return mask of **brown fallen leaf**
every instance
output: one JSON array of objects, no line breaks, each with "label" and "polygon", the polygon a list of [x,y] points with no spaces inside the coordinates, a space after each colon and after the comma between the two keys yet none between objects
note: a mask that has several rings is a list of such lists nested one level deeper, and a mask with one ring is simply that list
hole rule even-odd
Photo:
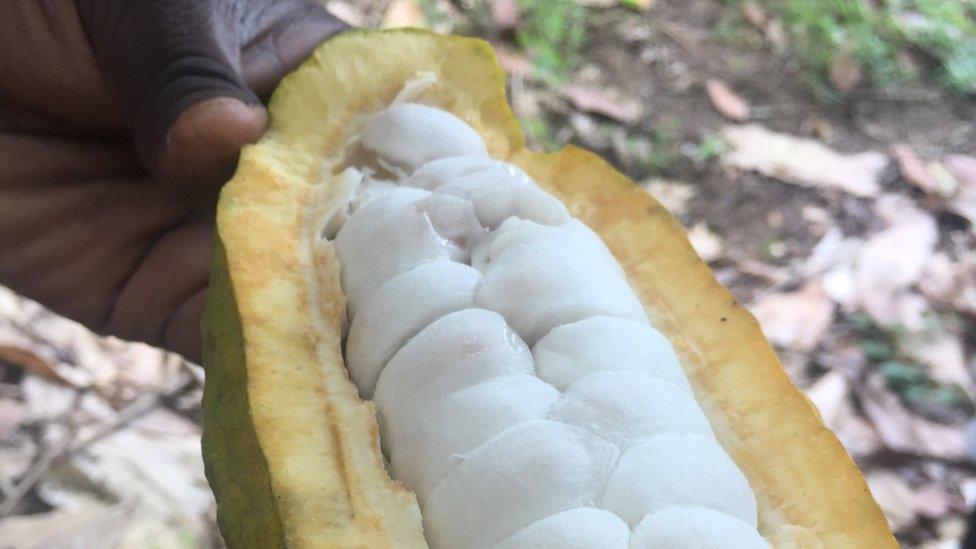
[{"label": "brown fallen leaf", "polygon": [[801,268],[803,277],[808,279],[819,276],[825,293],[846,312],[853,312],[857,306],[857,298],[854,282],[854,264],[864,240],[854,237],[845,237],[839,227],[831,227],[823,236]]},{"label": "brown fallen leaf", "polygon": [[[128,541],[121,546],[142,547],[151,544],[165,546],[199,546],[207,536],[208,519],[214,508],[213,496],[206,482],[199,450],[199,428],[185,419],[165,409],[156,409],[70,455],[67,461],[51,469],[38,485],[37,490],[46,500],[61,501],[68,505],[87,496],[76,487],[84,484],[102,497],[124,502],[138,501],[132,519],[115,528]],[[171,545],[179,538],[185,538],[182,545]]]},{"label": "brown fallen leaf", "polygon": [[686,211],[688,202],[696,196],[697,192],[694,186],[688,183],[654,178],[644,183],[642,187],[675,216],[683,215]]},{"label": "brown fallen leaf", "polygon": [[911,148],[906,144],[900,143],[891,146],[890,151],[897,163],[901,174],[904,179],[921,190],[926,193],[935,193],[937,190],[937,185],[935,179],[932,175],[923,159]]},{"label": "brown fallen leaf", "polygon": [[778,50],[784,49],[788,44],[788,39],[783,26],[782,20],[777,17],[769,15],[758,3],[750,1],[740,3],[740,9],[743,15],[749,23],[762,32],[767,40]]},{"label": "brown fallen leaf", "polygon": [[724,246],[723,239],[709,229],[705,223],[698,223],[687,231],[688,238],[696,252],[703,261],[709,262],[718,259],[722,256]]},{"label": "brown fallen leaf", "polygon": [[888,391],[880,375],[870,375],[864,382],[855,385],[855,391],[858,395],[864,412],[873,424],[885,446],[899,453],[937,458],[953,461],[969,460],[962,428],[929,421],[912,413],[903,406],[897,396]]},{"label": "brown fallen leaf", "polygon": [[9,364],[23,369],[28,372],[60,383],[69,384],[69,381],[62,376],[48,359],[43,358],[28,348],[33,346],[29,342],[25,342],[20,345],[13,345],[0,343],[0,360]]},{"label": "brown fallen leaf", "polygon": [[898,532],[903,530],[914,523],[916,519],[915,504],[915,494],[908,484],[896,474],[886,471],[876,471],[868,474],[866,480],[874,499],[882,509],[893,531]]},{"label": "brown fallen leaf", "polygon": [[847,93],[856,87],[862,78],[862,71],[860,62],[856,57],[850,54],[842,53],[834,55],[831,61],[828,70],[828,75],[832,83],[837,90],[843,93]]},{"label": "brown fallen leaf", "polygon": [[[17,480],[21,478],[28,472],[38,459],[39,453],[38,445],[32,435],[22,430],[15,430],[10,432],[4,437],[0,446],[0,487],[9,488]],[[0,525],[4,521],[0,520]],[[0,539],[4,539],[1,535]]]},{"label": "brown fallen leaf", "polygon": [[918,514],[929,519],[937,519],[946,515],[954,505],[954,498],[942,487],[933,483],[921,487],[914,491],[914,507]]},{"label": "brown fallen leaf", "polygon": [[[23,515],[7,517],[0,521],[0,539],[4,540],[3,546],[17,549],[103,547],[119,547],[126,523],[134,507],[134,502],[123,504],[112,504],[99,501],[93,495],[85,498],[75,498],[71,505],[44,513]],[[163,547],[154,543],[153,546]]]},{"label": "brown fallen leaf", "polygon": [[162,390],[169,385],[176,376],[184,367],[183,360],[176,355],[147,345],[135,343],[123,343],[115,348],[111,354],[112,358],[119,366],[118,385],[137,392]]},{"label": "brown fallen leaf", "polygon": [[563,95],[580,110],[599,114],[624,123],[631,124],[640,120],[643,114],[643,109],[639,101],[632,97],[627,96],[617,89],[583,84],[566,85],[562,90]]},{"label": "brown fallen leaf", "polygon": [[740,4],[740,9],[748,22],[760,30],[764,29],[769,17],[763,8],[755,2],[751,1],[745,1]]},{"label": "brown fallen leaf", "polygon": [[935,188],[932,194],[950,202],[954,202],[953,197],[961,190],[960,185],[953,173],[940,161],[932,161],[927,164],[928,171],[932,176]]},{"label": "brown fallen leaf", "polygon": [[777,51],[782,52],[789,46],[789,39],[784,26],[782,19],[775,17],[768,22],[764,29],[764,34],[766,38],[774,46]]},{"label": "brown fallen leaf", "polygon": [[850,413],[843,415],[841,419],[837,419],[837,426],[832,428],[840,441],[850,455],[856,459],[872,456],[882,449],[883,445],[879,436],[873,425],[860,416],[855,414],[852,407]]},{"label": "brown fallen leaf", "polygon": [[534,67],[532,61],[521,54],[513,51],[511,49],[501,46],[495,46],[495,52],[499,62],[504,71],[510,74],[526,77],[532,75]]},{"label": "brown fallen leaf", "polygon": [[749,309],[759,322],[767,338],[775,345],[800,351],[806,351],[815,347],[820,341],[832,322],[835,305],[827,295],[818,280],[808,282],[802,289],[793,292],[775,293],[764,296],[751,305]]},{"label": "brown fallen leaf", "polygon": [[4,439],[7,435],[19,426],[25,415],[23,404],[17,400],[6,398],[0,398],[0,439]]},{"label": "brown fallen leaf", "polygon": [[957,261],[950,259],[946,254],[939,252],[933,255],[919,281],[918,286],[921,292],[927,297],[940,304],[950,306],[959,311],[976,316],[976,255],[962,258]]},{"label": "brown fallen leaf", "polygon": [[491,5],[491,19],[494,29],[501,31],[510,30],[516,28],[519,24],[520,20],[519,13],[519,4],[518,0],[492,0]]},{"label": "brown fallen leaf", "polygon": [[79,394],[74,390],[61,384],[49,381],[44,378],[36,376],[25,376],[20,385],[24,400],[24,420],[34,422],[53,420],[70,412],[74,407]]},{"label": "brown fallen leaf", "polygon": [[428,24],[423,8],[417,0],[393,0],[388,6],[383,16],[381,24],[382,28],[427,28]]},{"label": "brown fallen leaf", "polygon": [[972,187],[976,187],[976,156],[955,154],[944,157],[943,162],[960,183]]},{"label": "brown fallen leaf", "polygon": [[950,173],[957,185],[956,192],[947,201],[948,209],[968,219],[972,225],[971,229],[976,233],[976,156],[962,155],[950,155],[942,160],[946,170]]},{"label": "brown fallen leaf", "polygon": [[971,395],[976,394],[973,385],[973,377],[966,360],[965,352],[960,335],[944,331],[935,334],[917,333],[907,333],[899,341],[899,348],[902,353],[928,367],[929,372],[935,380],[949,384],[955,384],[967,391]]},{"label": "brown fallen leaf", "polygon": [[844,375],[837,371],[829,371],[818,380],[810,387],[804,390],[808,398],[814,403],[824,422],[832,431],[836,429],[843,417],[847,403],[849,388],[847,380]]},{"label": "brown fallen leaf", "polygon": [[875,208],[879,215],[889,223],[889,227],[869,237],[860,250],[855,264],[854,283],[860,305],[877,321],[883,325],[908,324],[919,324],[915,318],[919,304],[919,299],[910,297],[908,291],[920,278],[934,251],[938,238],[937,226],[933,216],[919,209],[907,198],[894,195],[887,195],[878,200]]},{"label": "brown fallen leaf", "polygon": [[[353,27],[362,27],[368,25],[367,17],[362,11],[355,6],[355,2],[339,0],[329,0],[326,5],[329,12],[342,21]],[[321,4],[323,0],[319,0]]]},{"label": "brown fallen leaf", "polygon": [[961,540],[968,530],[968,524],[967,517],[955,516],[948,516],[942,515],[936,525],[936,532],[939,538],[938,541],[931,542],[931,545],[924,545],[919,549],[959,549]]},{"label": "brown fallen leaf", "polygon": [[730,147],[721,158],[725,164],[739,169],[755,171],[784,182],[827,190],[841,190],[857,196],[868,197],[876,196],[880,191],[879,178],[889,161],[887,156],[874,150],[850,155],[841,154],[817,141],[771,131],[757,124],[726,126],[721,134]]},{"label": "brown fallen leaf", "polygon": [[748,103],[739,95],[733,91],[723,82],[717,79],[708,79],[706,82],[706,90],[713,107],[722,115],[734,121],[741,122],[749,118],[750,110]]}]

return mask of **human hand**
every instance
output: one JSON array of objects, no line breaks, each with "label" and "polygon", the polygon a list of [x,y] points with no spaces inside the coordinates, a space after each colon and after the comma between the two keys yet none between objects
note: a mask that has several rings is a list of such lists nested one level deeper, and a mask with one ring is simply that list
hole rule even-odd
[{"label": "human hand", "polygon": [[198,361],[201,353],[200,326],[212,250],[214,205],[221,185],[232,174],[241,145],[257,140],[268,123],[262,103],[283,75],[298,65],[318,43],[347,27],[310,0],[9,0],[0,19],[0,282],[97,331],[166,347]]}]

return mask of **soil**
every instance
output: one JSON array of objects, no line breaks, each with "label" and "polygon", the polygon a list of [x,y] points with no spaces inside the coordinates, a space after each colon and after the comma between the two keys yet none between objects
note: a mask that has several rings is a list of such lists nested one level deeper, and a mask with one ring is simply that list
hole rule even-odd
[{"label": "soil", "polygon": [[[641,99],[646,115],[627,131],[629,135],[651,135],[663,129],[672,135],[676,144],[696,143],[731,123],[712,107],[703,85],[710,77],[722,80],[751,103],[751,121],[776,131],[817,139],[840,152],[852,154],[869,150],[886,151],[894,143],[906,143],[924,158],[933,160],[950,153],[976,153],[976,100],[951,97],[929,83],[890,93],[857,88],[836,104],[820,103],[811,91],[807,73],[763,39],[759,30],[742,26],[732,38],[715,38],[730,8],[714,1],[697,0],[685,3],[660,2],[643,15],[614,9],[593,16],[585,62],[599,72],[599,79]],[[729,257],[787,264],[794,257],[806,257],[825,229],[805,219],[804,210],[811,207],[824,210],[846,234],[860,234],[879,225],[866,201],[839,193],[831,195],[754,174],[727,170],[714,161],[697,167],[685,162],[662,173],[636,167],[609,147],[599,151],[638,182],[652,176],[669,176],[695,185],[697,193],[680,217],[687,226],[704,219],[711,230],[723,236]],[[897,168],[891,165],[883,181],[886,191],[911,193],[915,190],[898,177]],[[746,303],[756,291],[750,278],[730,280],[730,288]],[[771,258],[765,249],[770,242],[782,242],[787,253]],[[593,143],[575,134],[569,139],[592,149]]]}]

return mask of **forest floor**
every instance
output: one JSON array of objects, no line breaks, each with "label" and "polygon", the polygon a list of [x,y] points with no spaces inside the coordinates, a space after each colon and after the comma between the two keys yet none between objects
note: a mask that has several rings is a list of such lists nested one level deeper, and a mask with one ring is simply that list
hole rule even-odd
[{"label": "forest floor", "polygon": [[[805,390],[862,470],[904,547],[954,548],[976,501],[976,465],[967,450],[965,427],[976,411],[976,88],[959,90],[965,71],[948,72],[950,51],[899,35],[869,56],[856,46],[872,37],[850,31],[851,48],[836,44],[821,51],[801,29],[824,27],[823,14],[780,12],[760,2],[590,0],[581,2],[501,1],[334,1],[324,2],[340,16],[359,26],[423,26],[484,37],[494,44],[510,77],[510,99],[533,147],[548,151],[572,142],[599,152],[670,209],[687,227],[692,242],[720,279],[755,314],[795,382]],[[219,547],[212,502],[199,459],[201,368],[149,347],[94,336],[84,329],[0,288],[0,540],[21,547],[58,544],[182,547]],[[949,26],[922,8],[897,15],[896,20]],[[903,75],[895,81],[884,80],[888,60]],[[976,44],[976,35],[963,28],[960,41]]]}]

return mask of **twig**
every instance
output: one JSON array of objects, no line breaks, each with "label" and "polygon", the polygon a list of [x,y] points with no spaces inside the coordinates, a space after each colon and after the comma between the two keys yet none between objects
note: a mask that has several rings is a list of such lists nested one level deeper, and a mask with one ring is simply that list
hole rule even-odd
[{"label": "twig", "polygon": [[106,425],[83,440],[71,445],[60,459],[65,459],[77,453],[127,425],[136,419],[143,416],[165,402],[170,400],[191,388],[195,383],[195,379],[190,374],[182,374],[171,385],[159,392],[142,395],[122,410],[112,423]]},{"label": "twig", "polygon": [[0,518],[10,515],[22,499],[28,492],[43,476],[49,469],[57,458],[65,453],[72,437],[66,434],[58,443],[47,448],[37,461],[33,464],[31,468],[10,491],[4,501],[0,505]]},{"label": "twig", "polygon": [[902,102],[932,102],[940,99],[940,93],[923,89],[905,89],[896,91],[880,90],[874,90],[854,91],[849,95],[853,98],[879,101]]},{"label": "twig", "polygon": [[143,395],[121,410],[114,420],[84,439],[76,441],[73,435],[68,435],[47,449],[13,488],[7,496],[0,504],[0,518],[10,515],[23,498],[52,467],[65,461],[73,455],[115,432],[164,403],[191,388],[197,382],[191,374],[183,372],[174,382],[162,391]]},{"label": "twig", "polygon": [[976,472],[976,464],[968,457],[961,458],[941,456],[929,453],[906,450],[899,450],[884,446],[883,448],[860,460],[864,464],[878,465],[889,469],[893,466],[901,466],[915,464],[919,462],[938,463],[964,470],[971,473]]}]

